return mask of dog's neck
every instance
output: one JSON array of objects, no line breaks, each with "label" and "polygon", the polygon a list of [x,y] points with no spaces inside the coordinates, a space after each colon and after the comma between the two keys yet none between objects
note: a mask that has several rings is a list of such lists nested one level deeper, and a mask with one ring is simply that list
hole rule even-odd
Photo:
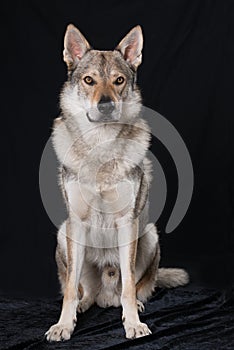
[{"label": "dog's neck", "polygon": [[[79,143],[83,141],[87,146],[92,148],[102,143],[117,139],[122,133],[140,122],[140,120],[137,113],[134,117],[133,116],[131,121],[126,121],[127,118],[121,117],[119,121],[103,123],[104,122],[90,122],[85,115],[85,111],[81,111],[79,115],[69,117],[64,120],[68,131],[75,142],[79,139]],[[77,124],[77,119],[79,121]]]}]

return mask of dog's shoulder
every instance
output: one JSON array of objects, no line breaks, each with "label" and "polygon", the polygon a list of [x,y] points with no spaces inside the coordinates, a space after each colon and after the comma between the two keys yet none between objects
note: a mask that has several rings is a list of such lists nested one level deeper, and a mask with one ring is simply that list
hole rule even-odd
[{"label": "dog's shoulder", "polygon": [[118,136],[119,137],[138,142],[146,149],[148,149],[151,136],[150,130],[149,126],[145,120],[140,118],[137,118],[134,122],[127,124],[123,124],[123,126]]},{"label": "dog's shoulder", "polygon": [[60,163],[66,166],[66,167],[73,168],[74,164],[74,159],[76,159],[76,155],[74,153],[74,141],[71,134],[68,129],[64,120],[62,117],[59,117],[54,120],[53,126],[52,139],[53,146],[57,156]]}]

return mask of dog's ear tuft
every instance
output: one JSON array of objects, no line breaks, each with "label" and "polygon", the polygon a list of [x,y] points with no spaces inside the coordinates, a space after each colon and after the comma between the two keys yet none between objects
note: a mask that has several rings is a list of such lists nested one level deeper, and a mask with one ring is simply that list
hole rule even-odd
[{"label": "dog's ear tuft", "polygon": [[89,44],[85,38],[81,33],[74,25],[70,24],[69,24],[66,31],[64,39],[64,45],[63,58],[67,65],[69,70],[74,69],[79,61],[83,56],[87,50],[91,48]]},{"label": "dog's ear tuft", "polygon": [[141,26],[137,25],[139,26],[134,27],[122,40],[116,48],[116,50],[120,51],[123,55],[126,61],[130,63],[131,67],[132,65],[135,70],[139,66],[142,60],[143,37]]}]

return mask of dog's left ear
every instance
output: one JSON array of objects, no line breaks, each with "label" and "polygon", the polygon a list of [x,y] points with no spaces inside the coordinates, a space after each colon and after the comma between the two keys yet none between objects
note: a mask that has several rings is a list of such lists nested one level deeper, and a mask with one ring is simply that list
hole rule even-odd
[{"label": "dog's left ear", "polygon": [[142,60],[143,37],[141,26],[137,25],[139,26],[134,27],[122,40],[116,48],[116,50],[120,51],[123,55],[125,60],[136,70],[137,68],[140,64]]}]

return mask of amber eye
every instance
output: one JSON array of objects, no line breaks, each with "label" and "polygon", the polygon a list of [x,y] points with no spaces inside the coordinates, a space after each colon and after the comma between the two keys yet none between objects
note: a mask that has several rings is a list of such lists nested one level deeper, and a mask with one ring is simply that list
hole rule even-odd
[{"label": "amber eye", "polygon": [[124,80],[125,79],[121,76],[119,77],[115,80],[115,84],[118,85],[119,85],[123,84]]},{"label": "amber eye", "polygon": [[94,81],[92,77],[88,76],[87,75],[84,79],[85,83],[89,85],[93,85],[94,83]]}]

